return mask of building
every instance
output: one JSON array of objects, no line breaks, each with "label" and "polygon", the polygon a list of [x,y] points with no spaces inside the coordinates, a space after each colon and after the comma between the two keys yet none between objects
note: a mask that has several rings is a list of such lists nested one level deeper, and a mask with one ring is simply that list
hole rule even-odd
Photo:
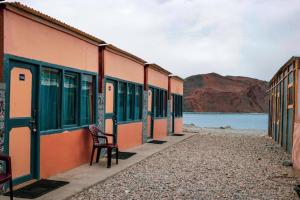
[{"label": "building", "polygon": [[147,62],[139,58],[112,45],[108,45],[104,44],[99,47],[99,55],[100,63],[99,67],[100,71],[99,76],[99,96],[103,96],[104,108],[104,112],[102,112],[103,120],[99,122],[107,133],[113,133],[117,135],[117,142],[121,150],[131,148],[142,144],[143,120],[142,121],[143,109],[144,79],[144,64]]},{"label": "building", "polygon": [[168,103],[168,90],[169,86],[168,77],[171,73],[159,66],[155,64],[146,64],[145,66],[146,86],[146,90],[148,90],[148,113],[147,122],[148,126],[147,127],[147,137],[151,139],[158,139],[166,137],[168,134],[168,121],[167,117],[168,111],[167,113]]},{"label": "building", "polygon": [[18,3],[3,3],[0,11],[1,39],[1,74],[2,88],[1,92],[2,104],[2,120],[5,124],[4,137],[4,152],[11,155],[14,184],[20,183],[32,179],[45,178],[88,162],[91,148],[91,141],[87,133],[86,126],[95,122],[97,115],[96,108],[98,68],[98,47],[103,41],[32,9]]},{"label": "building", "polygon": [[299,57],[293,57],[285,63],[277,72],[270,81],[269,86],[269,127],[268,134],[289,153],[292,155],[292,160],[294,164],[294,168],[299,171],[300,167],[300,113],[298,105],[299,100],[298,89],[299,78],[298,74],[299,66]]},{"label": "building", "polygon": [[[113,142],[117,143],[122,151],[142,144],[147,141],[148,128],[152,126],[148,121],[148,100],[154,103],[150,107],[158,110],[153,110],[153,138],[162,138],[168,135],[168,100],[170,88],[173,94],[182,94],[182,80],[174,76],[174,83],[168,79],[169,72],[154,64],[148,64],[142,59],[86,33],[19,3],[1,3],[0,8],[0,79],[0,136],[1,148],[4,153],[10,155],[12,160],[13,181],[15,185],[33,179],[47,178],[89,162],[92,146],[92,140],[87,130],[88,125],[96,124],[104,131],[115,134],[117,139]],[[182,126],[178,124],[174,127],[178,132]],[[178,98],[176,104],[182,104],[182,99]],[[175,124],[180,123],[179,119],[175,118]],[[179,106],[174,109],[179,113]]]}]

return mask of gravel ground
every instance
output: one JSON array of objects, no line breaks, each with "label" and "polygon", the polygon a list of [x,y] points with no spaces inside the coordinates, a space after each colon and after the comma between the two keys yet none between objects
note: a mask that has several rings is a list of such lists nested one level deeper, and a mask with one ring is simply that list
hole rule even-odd
[{"label": "gravel ground", "polygon": [[[284,199],[288,200],[297,198],[296,194],[293,190],[293,186],[296,182],[291,167],[286,167],[282,165],[282,160],[289,160],[289,155],[269,138],[258,133],[257,135],[241,134],[237,131],[227,131],[226,133],[212,129],[198,129],[200,133],[188,139],[152,156],[106,180],[74,196],[72,200],[91,199],[182,199]],[[195,132],[197,129],[185,128],[185,131]]]}]

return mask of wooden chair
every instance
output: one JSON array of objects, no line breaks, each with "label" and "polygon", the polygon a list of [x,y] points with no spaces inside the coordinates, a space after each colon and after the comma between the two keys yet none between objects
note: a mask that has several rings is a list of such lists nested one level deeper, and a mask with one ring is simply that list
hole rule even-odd
[{"label": "wooden chair", "polygon": [[[97,148],[97,152],[96,161],[98,164],[102,147],[103,149],[107,149],[107,168],[111,168],[112,150],[115,149],[116,151],[116,164],[118,164],[118,152],[119,154],[118,146],[117,144],[109,143],[108,141],[108,137],[112,137],[112,141],[115,141],[115,136],[112,134],[105,133],[103,132],[98,128],[94,125],[90,125],[89,127],[89,131],[92,137],[93,141],[93,145],[91,157],[90,165],[92,165],[94,154],[94,152]],[[100,143],[100,139],[104,140],[104,143]]]},{"label": "wooden chair", "polygon": [[13,192],[12,177],[11,162],[11,158],[8,156],[1,154],[0,155],[0,161],[4,161],[5,163],[5,172],[1,172],[0,175],[0,184],[5,184],[3,183],[9,182],[10,194],[10,199],[12,200],[13,198]]}]

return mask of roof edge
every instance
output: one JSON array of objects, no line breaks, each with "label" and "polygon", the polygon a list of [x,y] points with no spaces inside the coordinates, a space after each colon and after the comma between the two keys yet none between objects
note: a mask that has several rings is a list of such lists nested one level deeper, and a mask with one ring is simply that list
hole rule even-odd
[{"label": "roof edge", "polygon": [[118,53],[122,55],[139,63],[143,65],[147,62],[141,58],[138,57],[130,53],[115,46],[111,44],[100,44],[99,47],[101,47],[105,49],[110,50],[110,51]]},{"label": "roof edge", "polygon": [[176,75],[172,74],[168,76],[171,78],[173,78],[179,80],[183,82],[186,81],[184,79]]},{"label": "roof edge", "polygon": [[169,71],[154,63],[146,63],[145,66],[149,66],[151,68],[155,70],[163,73],[167,75],[170,75],[172,73],[170,72]]},{"label": "roof edge", "polygon": [[269,83],[273,82],[273,81],[277,76],[279,73],[280,73],[289,65],[294,61],[298,59],[300,59],[300,57],[298,56],[293,56],[281,66],[270,80]]}]

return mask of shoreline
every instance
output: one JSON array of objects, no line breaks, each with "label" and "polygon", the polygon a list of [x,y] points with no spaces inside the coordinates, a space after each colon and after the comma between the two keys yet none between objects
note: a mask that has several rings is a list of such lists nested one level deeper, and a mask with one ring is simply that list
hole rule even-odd
[{"label": "shoreline", "polygon": [[268,115],[268,113],[264,113],[250,112],[183,112],[183,114],[235,114],[239,115],[243,114],[248,115]]},{"label": "shoreline", "polygon": [[234,129],[229,126],[221,127],[199,127],[193,124],[184,124],[183,127],[183,132],[195,133],[199,133],[203,134],[207,133],[212,134],[224,134],[228,135],[232,134],[237,135],[244,135],[263,136],[268,136],[268,130],[254,129]]}]

